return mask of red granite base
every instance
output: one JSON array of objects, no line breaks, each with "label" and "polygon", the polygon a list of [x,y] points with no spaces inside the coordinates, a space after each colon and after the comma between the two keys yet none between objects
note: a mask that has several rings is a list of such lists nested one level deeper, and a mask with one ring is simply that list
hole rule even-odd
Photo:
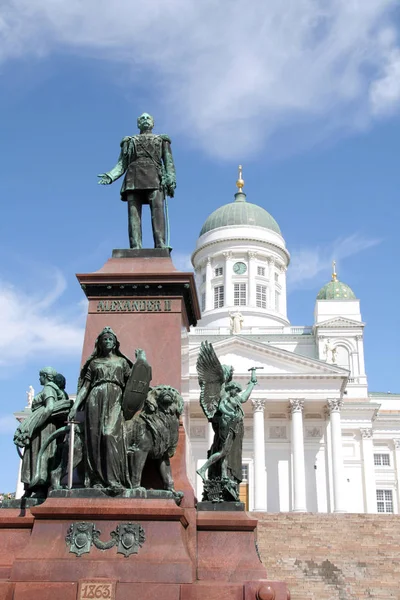
[{"label": "red granite base", "polygon": [[[34,520],[29,510],[11,509],[2,509],[0,512],[0,581],[9,579],[12,566],[17,555],[25,548],[29,541]],[[0,600],[5,593],[0,586]]]},{"label": "red granite base", "polygon": [[[195,578],[195,569],[188,551],[188,524],[184,509],[177,506],[173,500],[101,499],[49,498],[43,505],[30,509],[35,518],[31,538],[25,548],[15,559],[11,572],[11,580],[17,582],[26,581],[75,582],[79,580],[103,577],[113,581],[127,582],[191,583]],[[79,557],[70,551],[66,541],[68,530],[71,524],[79,521],[92,522],[101,533],[100,538],[104,542],[110,540],[110,532],[116,529],[117,525],[124,522],[138,523],[144,528],[146,540],[137,554],[133,554],[127,558],[122,554],[118,554],[115,547],[107,550],[101,550],[92,545],[90,552]]]},{"label": "red granite base", "polygon": [[[66,600],[81,600],[92,597],[88,591],[93,584],[101,588],[110,600],[134,600],[140,598],[171,600],[242,600],[288,600],[290,596],[285,583],[267,581],[266,571],[258,557],[255,545],[255,531],[258,521],[241,512],[196,512],[195,508],[180,508],[171,500],[149,500],[114,498],[48,498],[41,506],[31,507],[29,515],[23,515],[14,509],[3,509],[0,514],[0,564],[4,565],[0,577],[0,600],[52,600],[57,597]],[[78,522],[92,522],[100,532],[100,540],[110,540],[110,533],[119,524],[129,522],[141,524],[145,532],[146,540],[138,552],[127,557],[117,553],[115,546],[104,551],[92,545],[89,553],[78,556],[71,552],[65,540],[70,524]]]}]

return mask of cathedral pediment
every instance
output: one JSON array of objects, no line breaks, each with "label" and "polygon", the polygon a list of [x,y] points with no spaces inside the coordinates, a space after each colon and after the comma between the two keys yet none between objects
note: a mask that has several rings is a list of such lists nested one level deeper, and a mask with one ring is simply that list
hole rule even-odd
[{"label": "cathedral pediment", "polygon": [[[265,344],[248,340],[239,336],[235,336],[212,344],[221,364],[230,364],[234,366],[236,376],[245,376],[251,367],[261,367],[257,375],[284,378],[298,377],[347,378],[348,372],[344,369],[317,359],[310,358],[302,355],[275,347],[269,344]],[[199,350],[199,346],[191,348],[189,352],[190,372],[194,373]]]},{"label": "cathedral pediment", "polygon": [[316,328],[336,329],[345,328],[345,329],[352,328],[357,328],[364,327],[365,323],[351,319],[342,317],[334,317],[336,318],[329,319],[325,321],[319,322],[316,326]]}]

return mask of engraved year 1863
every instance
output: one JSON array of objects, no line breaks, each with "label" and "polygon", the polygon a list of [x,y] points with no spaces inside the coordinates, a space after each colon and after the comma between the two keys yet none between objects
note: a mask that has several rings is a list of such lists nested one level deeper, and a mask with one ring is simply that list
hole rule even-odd
[{"label": "engraved year 1863", "polygon": [[115,600],[115,582],[83,581],[79,583],[78,595],[77,600],[102,599]]}]

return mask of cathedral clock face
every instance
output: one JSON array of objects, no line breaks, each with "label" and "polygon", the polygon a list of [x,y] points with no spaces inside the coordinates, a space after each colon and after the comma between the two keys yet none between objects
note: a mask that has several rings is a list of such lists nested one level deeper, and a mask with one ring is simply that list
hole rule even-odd
[{"label": "cathedral clock face", "polygon": [[233,270],[235,274],[240,275],[244,274],[247,270],[247,267],[245,263],[241,262],[236,262],[233,266]]}]

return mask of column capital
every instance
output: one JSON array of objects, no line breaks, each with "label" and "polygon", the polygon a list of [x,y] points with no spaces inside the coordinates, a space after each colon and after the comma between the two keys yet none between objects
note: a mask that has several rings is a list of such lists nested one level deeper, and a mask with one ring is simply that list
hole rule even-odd
[{"label": "column capital", "polygon": [[326,408],[329,414],[334,413],[339,413],[343,405],[343,400],[341,399],[328,399]]},{"label": "column capital", "polygon": [[271,266],[273,263],[274,265],[274,258],[272,257],[268,257],[267,259],[267,263]]},{"label": "column capital", "polygon": [[207,265],[211,265],[211,257],[207,257],[206,262]]},{"label": "column capital", "polygon": [[289,399],[289,411],[291,414],[297,412],[302,412],[304,407],[304,399]]},{"label": "column capital", "polygon": [[373,435],[372,429],[370,428],[361,428],[360,431],[362,439],[372,439]]},{"label": "column capital", "polygon": [[400,450],[400,439],[396,438],[397,439],[393,439],[394,448],[397,450]]},{"label": "column capital", "polygon": [[233,254],[232,251],[224,251],[223,253],[223,257],[224,256],[226,260],[232,259]]},{"label": "column capital", "polygon": [[248,256],[249,260],[253,260],[258,254],[258,252],[254,251],[248,251]]},{"label": "column capital", "polygon": [[264,412],[266,400],[264,399],[252,399],[251,402],[253,407],[253,411],[256,412]]}]

